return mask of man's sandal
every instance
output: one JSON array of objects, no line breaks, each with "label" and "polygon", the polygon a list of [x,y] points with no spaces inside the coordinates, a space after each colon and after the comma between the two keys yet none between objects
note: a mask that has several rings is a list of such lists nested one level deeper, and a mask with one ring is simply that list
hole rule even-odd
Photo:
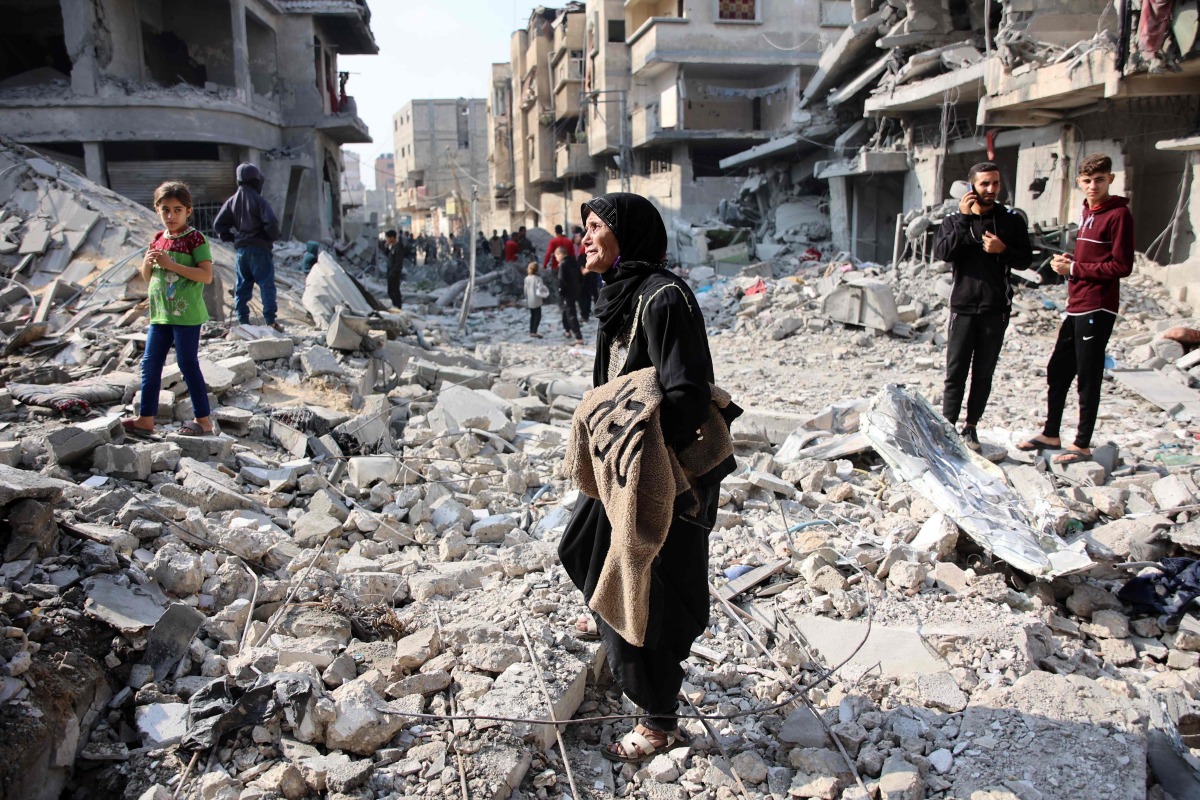
[{"label": "man's sandal", "polygon": [[1066,465],[1091,461],[1093,455],[1089,453],[1084,453],[1077,450],[1069,450],[1057,456],[1053,459],[1054,463],[1060,465]]},{"label": "man's sandal", "polygon": [[1061,444],[1051,444],[1034,438],[1016,445],[1016,449],[1023,452],[1040,452],[1047,449],[1061,449]]},{"label": "man's sandal", "polygon": [[[626,763],[637,763],[650,759],[659,754],[669,751],[682,741],[679,731],[669,732],[663,732],[666,737],[664,744],[657,747],[638,729],[649,731],[645,726],[639,725],[624,736],[617,742],[609,745],[601,751],[603,756],[610,761]],[[619,747],[621,752],[614,752],[615,747]]]}]

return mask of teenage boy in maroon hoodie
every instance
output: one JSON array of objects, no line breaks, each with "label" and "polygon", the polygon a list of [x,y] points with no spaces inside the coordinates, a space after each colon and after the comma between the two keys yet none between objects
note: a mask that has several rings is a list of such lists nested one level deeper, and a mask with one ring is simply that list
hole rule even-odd
[{"label": "teenage boy in maroon hoodie", "polygon": [[1091,456],[1090,442],[1097,416],[1107,343],[1112,332],[1119,306],[1119,280],[1131,274],[1134,255],[1134,225],[1126,198],[1108,194],[1113,179],[1111,158],[1103,154],[1091,154],[1080,161],[1077,181],[1085,196],[1080,226],[1077,234],[1074,255],[1056,255],[1052,261],[1053,269],[1068,279],[1068,306],[1055,347],[1047,366],[1047,415],[1042,433],[1019,445],[1018,449],[1028,451],[1061,448],[1060,423],[1072,380],[1078,378],[1079,419],[1075,441],[1054,459],[1056,463],[1065,464],[1088,460]]}]

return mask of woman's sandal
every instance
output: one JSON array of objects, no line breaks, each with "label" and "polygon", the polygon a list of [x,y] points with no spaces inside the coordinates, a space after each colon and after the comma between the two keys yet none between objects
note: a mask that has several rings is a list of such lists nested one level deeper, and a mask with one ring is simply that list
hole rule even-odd
[{"label": "woman's sandal", "polygon": [[210,436],[215,434],[215,429],[206,430],[198,423],[194,421],[189,421],[182,424],[178,435],[187,436]]},{"label": "woman's sandal", "polygon": [[151,440],[156,440],[160,439],[153,428],[148,429],[138,425],[136,418],[126,418],[121,420],[121,425],[125,434],[137,438]]},{"label": "woman's sandal", "polygon": [[[641,731],[652,732],[643,725],[638,725],[618,741],[604,748],[601,752],[604,757],[610,761],[626,763],[638,763],[652,758],[657,755],[668,751],[672,749],[683,740],[678,730],[671,732],[664,732],[666,738],[663,744],[657,747]],[[614,748],[619,747],[622,752],[615,752]]]},{"label": "woman's sandal", "polygon": [[575,622],[573,630],[575,637],[581,640],[590,641],[601,640],[601,636],[595,620],[591,615],[583,615]]}]

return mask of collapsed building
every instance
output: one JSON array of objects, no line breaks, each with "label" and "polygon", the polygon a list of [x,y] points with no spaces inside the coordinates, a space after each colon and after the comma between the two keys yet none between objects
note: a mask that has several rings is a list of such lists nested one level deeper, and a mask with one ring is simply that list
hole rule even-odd
[{"label": "collapsed building", "polygon": [[[799,124],[789,133],[721,161],[722,168],[752,170],[732,205],[731,218],[753,225],[769,256],[785,238],[794,253],[813,245],[885,266],[914,251],[924,257],[936,226],[907,227],[922,210],[940,209],[953,182],[965,179],[970,164],[990,159],[1000,166],[1009,204],[1023,211],[1036,232],[1065,245],[1062,229],[1077,218],[1083,196],[1075,185],[1075,168],[1083,154],[1100,151],[1112,156],[1116,177],[1112,191],[1130,197],[1137,230],[1137,248],[1161,264],[1191,264],[1168,272],[1167,280],[1181,300],[1197,279],[1200,158],[1200,60],[1196,46],[1195,3],[1152,3],[1149,22],[1139,22],[1132,4],[1085,0],[1067,4],[1034,0],[948,3],[888,0],[855,3],[853,21],[821,56],[817,70],[803,88]],[[827,205],[829,236],[823,240],[787,237],[772,215],[804,195]],[[1155,24],[1153,14],[1166,7],[1164,24]]]},{"label": "collapsed building", "polygon": [[149,206],[154,188],[165,179],[182,179],[193,186],[197,226],[207,231],[222,201],[236,189],[235,167],[242,161],[258,162],[265,176],[265,195],[279,212],[286,236],[327,242],[342,237],[342,144],[372,141],[345,87],[349,74],[338,70],[338,55],[377,54],[366,0],[210,0],[182,5],[124,0],[15,0],[4,4],[7,22],[0,32],[0,134],[79,169],[95,182]]}]

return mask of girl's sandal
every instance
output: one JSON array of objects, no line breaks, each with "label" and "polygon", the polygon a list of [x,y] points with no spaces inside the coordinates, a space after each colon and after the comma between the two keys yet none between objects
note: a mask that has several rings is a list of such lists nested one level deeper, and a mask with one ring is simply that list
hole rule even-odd
[{"label": "girl's sandal", "polygon": [[209,436],[214,435],[215,430],[206,430],[195,421],[187,421],[180,427],[179,435],[186,436]]},{"label": "girl's sandal", "polygon": [[137,425],[137,420],[134,418],[121,419],[121,425],[123,430],[126,435],[141,439],[156,441],[162,439],[155,432],[153,428],[148,429]]},{"label": "girl's sandal", "polygon": [[[678,730],[665,734],[665,740],[662,745],[656,747],[640,730],[650,730],[639,724],[617,742],[605,747],[601,752],[604,757],[610,761],[626,763],[637,763],[651,759],[655,756],[673,749],[682,739]],[[616,747],[620,747],[620,752],[615,751]]]}]

